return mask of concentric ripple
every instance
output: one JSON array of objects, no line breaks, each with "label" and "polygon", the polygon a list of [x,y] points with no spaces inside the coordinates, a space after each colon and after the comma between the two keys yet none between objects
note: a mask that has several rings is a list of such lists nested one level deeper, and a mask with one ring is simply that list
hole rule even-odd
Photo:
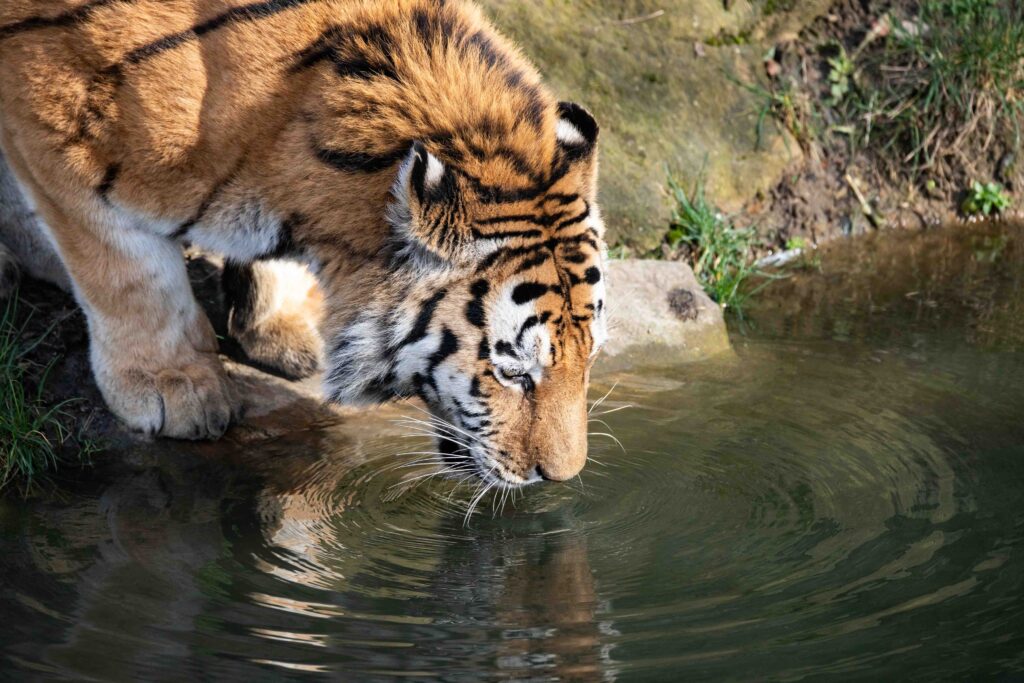
[{"label": "concentric ripple", "polygon": [[[256,443],[225,461],[214,452],[166,458],[84,484],[54,501],[0,506],[1,640],[6,670],[43,678],[277,680],[282,678],[611,680],[772,679],[973,679],[1024,672],[1024,360],[1017,318],[1009,315],[1011,337],[979,333],[957,304],[947,318],[922,317],[898,305],[880,319],[853,311],[844,321],[833,307],[810,332],[737,336],[737,358],[604,378],[593,389],[592,426],[592,462],[578,481],[486,495],[467,518],[478,483],[433,477],[420,460],[434,447],[425,437],[407,434],[394,415],[365,416]],[[986,291],[1009,296],[998,284],[985,270]],[[888,304],[875,292],[871,310]]]}]

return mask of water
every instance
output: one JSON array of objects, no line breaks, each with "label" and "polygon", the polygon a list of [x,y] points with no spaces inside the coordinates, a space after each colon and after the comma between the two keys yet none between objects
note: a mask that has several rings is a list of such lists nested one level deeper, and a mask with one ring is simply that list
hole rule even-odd
[{"label": "water", "polygon": [[1024,233],[1020,229],[983,227],[861,242],[855,252],[839,246],[791,278],[771,286],[734,332],[736,358],[601,379],[594,397],[618,385],[595,413],[635,406],[601,416],[627,449],[596,436],[587,472],[572,484],[535,487],[504,507],[489,501],[464,525],[466,490],[430,481],[402,492],[416,468],[397,467],[428,442],[404,437],[387,415],[314,425],[266,440],[251,434],[192,450],[164,443],[126,463],[105,463],[54,500],[0,505],[0,677],[255,681],[303,678],[484,680],[955,679],[1024,675]]}]

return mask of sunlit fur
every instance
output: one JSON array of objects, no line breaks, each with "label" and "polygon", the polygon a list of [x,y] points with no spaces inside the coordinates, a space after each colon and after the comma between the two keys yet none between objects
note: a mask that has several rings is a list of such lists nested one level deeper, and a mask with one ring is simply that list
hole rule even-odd
[{"label": "sunlit fur", "polygon": [[[573,477],[585,463],[587,432],[586,393],[590,364],[606,336],[602,223],[596,200],[597,125],[582,107],[556,102],[533,67],[466,2],[446,0],[7,0],[0,8],[0,143],[41,231],[52,241],[89,318],[94,372],[109,405],[133,427],[177,437],[219,436],[237,403],[215,357],[213,334],[190,294],[174,241],[186,241],[223,254],[236,269],[262,259],[293,259],[308,265],[318,281],[324,309],[308,315],[319,320],[323,345],[299,338],[309,327],[293,320],[276,325],[274,308],[233,316],[249,346],[271,359],[292,333],[304,352],[294,366],[323,353],[327,397],[343,403],[373,402],[417,394],[446,426],[439,430],[445,458],[487,480],[516,483]],[[235,301],[280,302],[290,298],[229,291]],[[239,277],[247,288],[281,278]],[[263,330],[274,330],[274,343],[259,344]]]}]

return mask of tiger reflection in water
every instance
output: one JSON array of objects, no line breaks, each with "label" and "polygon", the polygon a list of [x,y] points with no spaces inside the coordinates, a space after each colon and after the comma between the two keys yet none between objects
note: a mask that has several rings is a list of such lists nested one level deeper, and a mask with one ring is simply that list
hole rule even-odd
[{"label": "tiger reflection in water", "polygon": [[[158,448],[137,471],[119,474],[103,490],[72,498],[70,505],[36,507],[36,528],[60,529],[60,543],[47,542],[59,534],[34,534],[0,564],[6,576],[33,576],[32,585],[14,587],[44,605],[59,589],[66,596],[50,608],[68,616],[50,630],[33,628],[40,642],[21,642],[23,657],[69,676],[117,679],[214,670],[261,680],[275,664],[288,663],[292,670],[428,669],[442,661],[476,670],[498,668],[510,676],[595,680],[615,678],[608,641],[614,630],[598,618],[602,608],[583,536],[538,532],[569,526],[559,512],[500,522],[544,526],[508,533],[494,532],[490,515],[479,515],[472,543],[462,533],[445,539],[411,571],[421,578],[414,597],[402,599],[403,620],[374,619],[375,611],[390,609],[392,591],[375,589],[388,558],[368,530],[345,524],[347,500],[338,498],[342,480],[366,458],[366,444],[379,437],[380,425],[353,424],[346,438],[337,429],[291,432],[294,417],[280,416],[251,433],[280,435],[270,442],[245,442],[245,430],[225,444],[203,445],[203,457],[162,457]],[[481,640],[439,639],[417,642],[417,634],[474,630],[483,625]],[[462,515],[437,520],[437,529],[461,529]],[[411,642],[412,648],[382,647],[387,642]]]}]

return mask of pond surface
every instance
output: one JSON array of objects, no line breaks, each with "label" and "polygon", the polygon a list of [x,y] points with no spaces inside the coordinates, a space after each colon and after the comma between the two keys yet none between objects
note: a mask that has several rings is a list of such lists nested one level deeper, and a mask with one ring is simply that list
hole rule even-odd
[{"label": "pond surface", "polygon": [[615,389],[594,411],[625,446],[594,436],[592,462],[579,481],[530,488],[512,502],[486,499],[466,524],[463,515],[472,489],[429,479],[406,491],[423,469],[401,467],[430,445],[380,416],[312,426],[281,437],[179,451],[164,443],[107,473],[104,463],[55,500],[0,504],[0,677],[255,681],[303,678],[478,680],[500,678],[543,680],[853,679],[958,680],[1024,671],[1024,229],[977,226],[836,245],[764,291],[734,331],[736,358],[601,379],[593,398]]}]

